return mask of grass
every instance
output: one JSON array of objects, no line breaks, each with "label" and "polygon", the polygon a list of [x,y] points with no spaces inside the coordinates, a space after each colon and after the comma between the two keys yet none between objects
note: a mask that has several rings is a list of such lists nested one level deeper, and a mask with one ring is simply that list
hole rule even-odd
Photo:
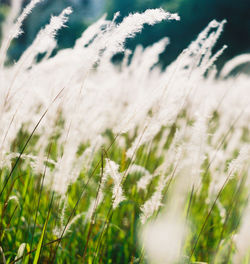
[{"label": "grass", "polygon": [[[127,199],[121,203],[117,209],[113,210],[111,189],[112,181],[107,182],[105,198],[102,203],[95,211],[91,221],[86,221],[86,215],[91,201],[90,197],[94,198],[98,190],[98,183],[102,174],[104,158],[106,156],[121,165],[122,171],[126,172],[130,162],[126,157],[124,149],[118,146],[114,140],[115,136],[109,132],[104,134],[108,140],[108,144],[103,148],[108,150],[96,151],[89,171],[82,171],[76,182],[70,185],[65,197],[60,197],[43,184],[43,178],[49,168],[45,166],[43,175],[35,175],[28,161],[16,158],[12,160],[12,167],[18,159],[17,165],[11,176],[10,180],[1,196],[1,246],[4,250],[5,257],[8,263],[13,263],[20,246],[25,242],[26,248],[22,257],[36,264],[39,257],[40,263],[52,263],[55,259],[57,263],[115,263],[138,263],[142,253],[137,233],[138,228],[141,224],[139,219],[141,206],[152,195],[158,178],[153,180],[146,192],[135,190],[139,175],[127,175],[123,186]],[[200,261],[213,262],[223,251],[224,261],[216,263],[231,263],[234,250],[232,236],[237,230],[247,197],[247,193],[244,184],[246,175],[238,175],[240,182],[236,179],[228,179],[212,203],[206,203],[211,176],[209,170],[204,170],[202,178],[202,184],[200,193],[189,193],[190,199],[186,201],[186,213],[187,221],[191,221],[191,231],[185,244],[183,256],[190,256],[190,262]],[[139,149],[136,156],[136,163],[142,165],[150,171],[154,171],[154,164],[159,164],[161,157],[157,157],[155,149],[157,138],[149,146],[146,144]],[[63,231],[75,215],[79,215],[78,219],[71,225],[69,231],[62,236],[56,236],[54,231],[57,226]],[[47,156],[56,156],[56,144],[51,142]],[[222,221],[221,213],[216,203],[218,199],[225,209],[225,222]],[[173,183],[169,175],[169,184],[165,186],[164,200],[168,199],[169,189]],[[6,176],[10,174],[10,169],[5,168],[0,171],[2,184]],[[203,166],[208,168],[208,159]],[[170,129],[169,137],[172,137],[172,129]],[[132,139],[128,139],[128,145],[132,143]],[[139,262],[144,263],[144,257]],[[183,262],[188,263],[187,257]]]},{"label": "grass", "polygon": [[[166,38],[144,50],[139,47],[132,56],[123,46],[126,40],[142,30],[144,24],[154,24],[166,20],[179,20],[178,15],[168,13],[161,9],[148,10],[143,13],[130,15],[118,25],[115,19],[109,22],[103,17],[88,29],[72,48],[53,54],[56,33],[66,22],[72,10],[68,7],[57,18],[53,17],[48,25],[40,31],[32,45],[26,50],[18,62],[7,67],[4,63],[9,43],[20,34],[22,21],[39,1],[32,0],[24,12],[19,24],[13,21],[14,25],[6,24],[3,33],[3,43],[0,49],[0,77],[2,81],[0,103],[0,255],[1,263],[94,263],[136,263],[169,264],[211,263],[216,264],[237,263],[248,264],[250,259],[249,244],[249,159],[250,155],[249,98],[248,76],[229,76],[232,69],[230,62],[225,67],[227,73],[221,76],[212,66],[225,47],[213,56],[212,50],[225,22],[212,21],[198,37],[166,70],[160,70],[156,64],[159,56],[164,50],[168,42]],[[124,61],[118,67],[111,63],[112,55],[124,50]],[[13,27],[14,31],[5,30]]]}]

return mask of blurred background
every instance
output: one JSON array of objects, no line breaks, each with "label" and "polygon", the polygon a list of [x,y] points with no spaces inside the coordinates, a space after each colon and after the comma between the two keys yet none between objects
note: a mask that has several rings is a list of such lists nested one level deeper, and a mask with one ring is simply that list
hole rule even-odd
[{"label": "blurred background", "polygon": [[[109,19],[112,19],[114,13],[120,11],[120,20],[131,12],[141,12],[149,8],[154,8],[161,7],[170,12],[176,12],[181,16],[181,21],[164,22],[158,25],[152,27],[146,26],[142,33],[138,34],[135,39],[127,41],[126,46],[133,50],[138,43],[148,46],[167,35],[170,39],[171,43],[161,57],[161,62],[163,66],[168,64],[175,59],[182,50],[187,47],[190,42],[195,39],[198,33],[213,19],[221,20],[225,19],[228,20],[223,33],[217,44],[217,49],[225,44],[229,46],[217,62],[219,68],[229,59],[237,55],[250,51],[250,0],[150,0],[43,0],[33,11],[25,21],[23,28],[25,33],[18,39],[13,42],[9,54],[10,60],[13,61],[17,60],[23,50],[28,47],[41,27],[48,23],[50,16],[59,14],[61,10],[68,6],[72,6],[74,12],[70,17],[67,28],[62,29],[58,35],[58,49],[71,47],[86,27],[98,19],[103,13],[107,13]],[[9,11],[10,0],[0,0],[0,24]],[[27,4],[30,0],[23,0],[23,5]]]}]

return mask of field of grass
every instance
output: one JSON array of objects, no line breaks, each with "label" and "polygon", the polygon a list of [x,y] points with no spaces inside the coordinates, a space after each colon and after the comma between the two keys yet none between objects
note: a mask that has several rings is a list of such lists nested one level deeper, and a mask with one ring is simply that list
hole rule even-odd
[{"label": "field of grass", "polygon": [[[170,42],[166,38],[147,48],[138,47],[133,55],[123,46],[126,40],[142,30],[144,24],[152,25],[167,20],[179,20],[178,14],[171,14],[160,9],[148,10],[141,14],[136,13],[127,17],[119,24],[104,17],[88,28],[78,40],[73,48],[52,53],[56,45],[56,33],[66,22],[71,9],[66,9],[57,17],[52,17],[50,24],[40,31],[33,43],[15,64],[6,66],[7,51],[12,40],[20,35],[22,22],[39,1],[32,0],[16,21],[15,16],[19,13],[18,4],[14,5],[3,27],[3,36],[0,52],[0,263],[131,263],[147,263],[158,264],[179,263],[248,264],[250,260],[250,205],[249,201],[250,185],[250,105],[249,76],[243,74],[233,75],[234,69],[249,61],[249,54],[227,63],[219,74],[213,64],[226,47],[216,53],[213,48],[223,29],[225,22],[212,21],[177,59],[163,71],[157,66],[158,57]],[[111,57],[118,52],[125,55],[120,65],[111,64]]]}]

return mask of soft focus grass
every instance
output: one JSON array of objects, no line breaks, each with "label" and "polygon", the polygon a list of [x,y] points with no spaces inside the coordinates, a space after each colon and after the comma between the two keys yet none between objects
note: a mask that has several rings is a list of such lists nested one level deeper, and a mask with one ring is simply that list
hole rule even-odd
[{"label": "soft focus grass", "polygon": [[[96,197],[104,160],[106,156],[120,164],[121,171],[126,171],[130,165],[131,160],[127,159],[125,154],[126,150],[131,144],[135,135],[124,135],[126,144],[124,149],[116,144],[116,137],[108,130],[105,135],[107,144],[94,154],[93,162],[89,171],[83,170],[79,176],[78,180],[69,187],[66,197],[61,197],[50,190],[49,186],[45,185],[41,187],[43,176],[34,173],[28,161],[21,158],[1,196],[0,242],[6,258],[6,263],[13,263],[21,244],[26,242],[26,248],[20,263],[30,263],[34,261],[36,252],[46,220],[47,224],[39,257],[39,263],[86,263],[146,263],[143,251],[138,240],[140,207],[152,194],[158,178],[156,177],[149,186],[147,193],[136,190],[136,184],[140,175],[128,173],[123,186],[127,199],[120,204],[118,208],[112,211],[112,204],[111,181],[107,182],[105,198],[94,214],[95,223],[85,222],[87,212],[92,198]],[[221,211],[216,204],[207,203],[208,189],[211,177],[209,169],[209,162],[207,158],[203,165],[202,182],[201,190],[199,194],[191,192],[186,203],[186,209],[183,213],[192,226],[185,244],[185,251],[179,263],[189,263],[189,257],[194,250],[190,262],[203,261],[209,263],[232,263],[232,255],[234,251],[233,237],[239,225],[243,209],[247,199],[247,193],[244,186],[245,175],[240,175],[228,181],[219,198],[220,202],[225,208],[225,222],[221,221]],[[136,154],[135,163],[143,166],[151,172],[163,161],[156,154],[156,149],[158,142],[162,135],[162,130],[151,143],[141,146]],[[66,199],[67,206],[65,212],[63,224],[66,225],[68,219],[76,215],[82,214],[70,227],[70,231],[63,237],[58,246],[58,238],[53,232],[55,226],[59,224],[62,214],[61,199]],[[19,136],[13,144],[13,151],[20,151],[28,136],[27,133],[20,132]],[[58,146],[55,136],[48,144],[48,151],[47,155],[51,158],[56,159]],[[10,172],[9,168],[3,168],[1,172],[1,187]],[[169,181],[165,188],[164,202],[166,202],[170,193],[173,182]],[[174,125],[166,139],[165,148],[169,148],[174,132]],[[32,147],[37,141],[34,135],[25,152],[32,152]],[[79,149],[79,153],[86,148],[87,144]],[[201,233],[196,246],[195,245],[201,228]],[[50,170],[48,164],[45,174]],[[12,167],[16,160],[12,159]],[[14,195],[18,199],[11,199]]]},{"label": "soft focus grass", "polygon": [[[249,240],[245,238],[249,190],[249,129],[247,125],[249,120],[248,76],[231,77],[232,63],[227,64],[217,80],[217,70],[212,67],[225,46],[213,56],[213,47],[223,29],[224,21],[218,22],[213,20],[167,70],[160,70],[156,66],[159,54],[163,52],[168,42],[166,38],[144,50],[139,47],[131,58],[125,47],[126,40],[142,30],[145,23],[151,25],[167,20],[179,20],[179,15],[166,12],[162,9],[147,10],[143,13],[131,14],[120,23],[116,23],[116,14],[113,21],[108,21],[103,17],[87,30],[78,40],[74,47],[54,54],[50,53],[56,46],[56,32],[65,25],[72,10],[68,7],[57,17],[52,17],[50,22],[39,34],[17,63],[8,67],[5,63],[6,54],[12,39],[20,35],[22,21],[39,1],[32,1],[24,10],[18,25],[13,16],[11,23],[5,27],[0,59],[2,90],[1,105],[0,181],[0,258],[3,263],[147,263],[155,264],[180,263],[249,263]],[[111,63],[112,56],[122,51],[126,54],[120,70]],[[244,55],[244,62],[248,61],[248,55]]]}]

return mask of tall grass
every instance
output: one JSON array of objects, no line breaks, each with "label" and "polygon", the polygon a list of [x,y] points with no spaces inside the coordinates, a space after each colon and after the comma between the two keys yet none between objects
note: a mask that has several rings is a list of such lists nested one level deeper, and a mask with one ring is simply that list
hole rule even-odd
[{"label": "tall grass", "polygon": [[[111,22],[102,17],[85,31],[72,48],[52,53],[56,45],[56,33],[66,24],[72,8],[67,8],[57,17],[52,17],[50,23],[38,33],[37,37],[16,63],[6,66],[7,51],[13,39],[20,35],[23,21],[39,1],[31,1],[16,21],[20,5],[14,0],[11,13],[3,26],[3,35],[0,55],[0,173],[1,188],[0,193],[0,245],[1,263],[215,263],[249,263],[250,255],[249,175],[250,141],[250,105],[249,76],[243,74],[231,75],[235,68],[249,61],[249,55],[243,55],[227,63],[220,73],[213,64],[227,46],[216,52],[214,48],[226,22],[212,21],[180,55],[175,61],[163,71],[158,65],[158,57],[169,43],[167,37],[144,49],[139,45],[133,54],[125,48],[126,40],[142,30],[144,24],[167,23],[181,23],[177,14],[171,14],[161,9],[147,10],[143,13],[131,14],[120,23],[116,23],[118,13]],[[123,52],[123,60],[118,66],[111,63],[112,55]]]}]

